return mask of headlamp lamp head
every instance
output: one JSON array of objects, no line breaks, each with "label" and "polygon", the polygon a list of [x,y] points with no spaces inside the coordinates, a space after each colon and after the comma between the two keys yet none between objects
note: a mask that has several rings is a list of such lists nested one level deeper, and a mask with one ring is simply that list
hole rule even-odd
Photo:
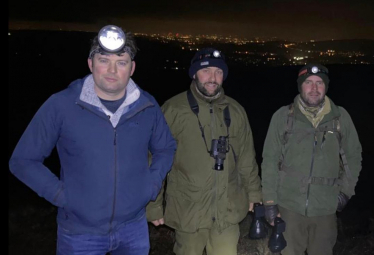
[{"label": "headlamp lamp head", "polygon": [[106,51],[112,53],[120,52],[125,45],[126,40],[126,36],[122,29],[116,26],[112,25],[107,25],[100,30],[98,36],[98,40],[101,48],[103,48],[105,52]]},{"label": "headlamp lamp head", "polygon": [[130,56],[133,61],[135,54],[127,44],[125,32],[119,27],[114,25],[107,25],[102,28],[94,39],[89,56],[92,59],[96,53],[107,55],[115,54],[120,55],[127,52]]}]

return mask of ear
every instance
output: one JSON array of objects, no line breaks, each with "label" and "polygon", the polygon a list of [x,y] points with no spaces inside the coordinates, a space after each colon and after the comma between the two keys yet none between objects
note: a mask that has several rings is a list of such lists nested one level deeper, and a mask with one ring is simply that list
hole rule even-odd
[{"label": "ear", "polygon": [[129,76],[132,76],[135,70],[136,63],[134,62],[136,61],[132,61],[131,65],[132,63],[131,71],[131,75]]},{"label": "ear", "polygon": [[88,66],[91,72],[92,72],[93,64],[93,59],[89,58],[88,58],[87,62],[88,60]]},{"label": "ear", "polygon": [[195,79],[195,76],[197,75],[193,75],[193,79]]}]

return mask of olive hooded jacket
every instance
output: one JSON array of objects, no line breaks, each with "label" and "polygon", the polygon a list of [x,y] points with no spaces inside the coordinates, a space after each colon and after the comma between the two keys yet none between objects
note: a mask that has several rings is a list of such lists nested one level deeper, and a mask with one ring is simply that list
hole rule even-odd
[{"label": "olive hooded jacket", "polygon": [[[149,221],[156,220],[164,217],[165,224],[177,230],[193,233],[200,228],[210,228],[215,221],[221,230],[233,224],[239,223],[247,214],[249,207],[249,202],[257,202],[261,201],[260,181],[257,166],[251,129],[244,109],[239,103],[224,94],[223,90],[218,98],[210,102],[198,92],[194,80],[190,88],[199,106],[199,112],[198,117],[201,123],[206,140],[206,146],[200,129],[197,117],[191,109],[188,101],[186,92],[179,94],[165,102],[162,108],[173,136],[177,142],[177,148],[172,169],[168,175],[166,187],[166,206],[165,211],[163,215],[163,192],[160,192],[157,200],[149,204],[147,208],[147,217]],[[223,111],[228,105],[232,122],[229,128],[229,150],[226,154],[223,171],[214,170],[215,159],[209,153],[212,139],[217,139],[221,136],[227,136],[228,132],[224,119]]]},{"label": "olive hooded jacket", "polygon": [[[294,101],[294,116],[293,127],[288,137],[288,141],[284,141],[284,133],[286,129],[288,119],[289,107],[285,106],[281,108],[273,115],[264,145],[262,169],[262,186],[264,205],[273,205],[277,204],[291,211],[308,216],[321,216],[335,213],[338,203],[338,195],[340,191],[350,197],[354,194],[354,190],[361,168],[361,147],[356,130],[349,114],[344,108],[336,106],[330,99],[331,110],[322,120],[315,129],[312,124],[300,110],[298,106],[297,96]],[[340,142],[346,156],[350,170],[348,176],[340,162]],[[336,127],[332,127],[339,122],[341,139],[339,139],[339,133]]]}]

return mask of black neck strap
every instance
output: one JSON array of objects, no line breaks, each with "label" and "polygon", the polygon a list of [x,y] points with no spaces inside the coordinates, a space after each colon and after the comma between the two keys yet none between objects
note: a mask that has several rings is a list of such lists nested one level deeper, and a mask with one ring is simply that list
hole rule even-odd
[{"label": "black neck strap", "polygon": [[[199,127],[202,135],[202,137],[206,146],[208,153],[210,153],[209,149],[208,148],[205,136],[203,127],[202,126],[198,116],[199,112],[199,107],[197,102],[190,89],[188,90],[187,91],[187,97],[190,107],[192,111],[196,116],[198,120]],[[229,110],[229,106],[228,106],[224,109],[223,113],[224,117],[224,121],[227,128],[227,137],[229,140],[229,129],[231,122],[230,114]]]}]

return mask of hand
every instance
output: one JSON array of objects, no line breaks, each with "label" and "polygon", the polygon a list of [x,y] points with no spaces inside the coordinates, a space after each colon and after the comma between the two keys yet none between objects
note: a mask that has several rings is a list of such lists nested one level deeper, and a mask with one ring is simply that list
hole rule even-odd
[{"label": "hand", "polygon": [[345,194],[341,192],[340,192],[338,196],[338,204],[337,211],[340,212],[344,209],[347,204],[349,200],[349,197]]},{"label": "hand", "polygon": [[277,217],[281,217],[279,212],[278,207],[277,205],[265,205],[265,219],[267,220],[270,225],[274,226],[274,219]]},{"label": "hand", "polygon": [[249,207],[249,211],[252,212],[254,211],[254,203],[250,203]]},{"label": "hand", "polygon": [[164,218],[162,218],[157,220],[151,221],[152,224],[156,226],[163,225],[164,225]]}]

